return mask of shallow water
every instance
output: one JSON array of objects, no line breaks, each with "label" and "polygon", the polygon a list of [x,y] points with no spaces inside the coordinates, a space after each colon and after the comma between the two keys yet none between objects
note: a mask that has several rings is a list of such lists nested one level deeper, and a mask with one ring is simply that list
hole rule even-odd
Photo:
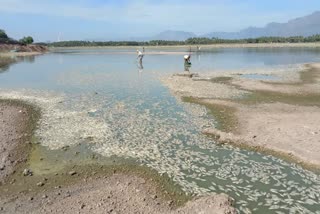
[{"label": "shallow water", "polygon": [[[214,119],[209,116],[205,108],[197,105],[178,102],[159,81],[159,77],[184,70],[182,53],[146,55],[144,59],[143,68],[136,63],[136,56],[127,52],[135,52],[131,49],[82,49],[42,55],[31,60],[22,60],[6,68],[6,72],[0,74],[1,91],[0,96],[27,100],[42,107],[43,115],[37,135],[40,143],[50,149],[60,149],[67,145],[75,145],[86,143],[92,151],[107,157],[133,158],[142,164],[152,167],[162,173],[166,173],[182,186],[184,190],[193,194],[203,195],[212,192],[224,192],[235,198],[237,202],[236,206],[241,212],[266,213],[320,213],[320,176],[277,158],[228,146],[219,146],[211,139],[201,134],[202,127],[214,126]],[[298,63],[318,61],[320,54],[314,49],[237,49],[220,49],[193,54],[191,71],[196,73],[233,69],[276,68]],[[173,52],[180,52],[185,50],[167,49]]]}]

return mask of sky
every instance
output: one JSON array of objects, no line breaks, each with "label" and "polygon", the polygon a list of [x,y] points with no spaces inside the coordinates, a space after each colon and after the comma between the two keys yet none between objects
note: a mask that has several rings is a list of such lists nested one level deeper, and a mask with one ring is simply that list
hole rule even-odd
[{"label": "sky", "polygon": [[291,19],[307,15],[312,13],[320,9],[320,0],[162,0],[50,0],[0,0],[0,29],[4,29],[10,37],[17,39],[27,35],[33,36],[36,41],[79,40],[121,40],[139,37],[148,37],[166,30],[177,30],[193,32],[199,35],[217,31],[234,32],[250,26],[262,27],[271,22],[286,22]]}]

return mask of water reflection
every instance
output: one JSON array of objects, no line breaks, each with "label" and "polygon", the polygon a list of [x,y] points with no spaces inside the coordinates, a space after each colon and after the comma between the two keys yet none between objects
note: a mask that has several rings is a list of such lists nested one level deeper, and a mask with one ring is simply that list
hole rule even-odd
[{"label": "water reflection", "polygon": [[186,63],[184,65],[184,71],[190,73],[190,71],[191,65]]},{"label": "water reflection", "polygon": [[144,67],[143,66],[142,60],[140,61],[139,59],[139,62],[137,64],[139,74],[143,72]]},{"label": "water reflection", "polygon": [[10,57],[5,56],[7,57],[0,57],[0,73],[3,73],[9,70],[10,66],[16,63],[23,62],[30,63],[34,63],[35,61],[35,56],[16,56]]},{"label": "water reflection", "polygon": [[9,69],[10,65],[16,62],[17,61],[11,58],[5,57],[0,57],[0,73],[6,72]]}]

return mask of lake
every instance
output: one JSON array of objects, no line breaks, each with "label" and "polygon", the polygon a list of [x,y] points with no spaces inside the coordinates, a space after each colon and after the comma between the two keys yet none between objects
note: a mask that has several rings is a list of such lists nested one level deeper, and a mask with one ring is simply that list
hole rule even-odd
[{"label": "lake", "polygon": [[[226,145],[217,145],[213,140],[200,133],[204,127],[214,126],[214,119],[203,106],[179,102],[161,82],[159,78],[176,73],[185,71],[183,56],[187,49],[181,48],[146,49],[151,54],[144,57],[142,66],[137,62],[134,48],[99,48],[97,49],[61,49],[41,56],[16,58],[9,66],[0,68],[1,96],[25,99],[43,108],[43,115],[37,135],[41,144],[49,149],[60,149],[67,145],[73,146],[85,142],[93,152],[109,157],[132,158],[141,164],[155,169],[160,173],[166,173],[188,193],[198,195],[205,195],[212,192],[225,193],[236,199],[236,208],[244,213],[281,213],[320,213],[320,176],[298,166],[275,157],[241,149]],[[320,61],[320,49],[302,48],[227,48],[225,49],[207,49],[192,55],[190,71],[195,73],[218,72],[240,69],[244,70],[285,68],[303,63]]]}]

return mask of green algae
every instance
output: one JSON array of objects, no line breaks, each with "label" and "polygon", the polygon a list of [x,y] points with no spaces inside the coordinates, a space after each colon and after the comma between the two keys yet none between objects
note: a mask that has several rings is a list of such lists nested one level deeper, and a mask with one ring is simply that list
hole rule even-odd
[{"label": "green algae", "polygon": [[219,130],[226,132],[236,132],[238,124],[238,121],[235,115],[236,111],[236,109],[227,105],[225,105],[214,103],[209,103],[202,100],[202,99],[190,97],[183,97],[182,100],[184,102],[199,104],[205,106],[213,116],[216,121],[216,128]]},{"label": "green algae", "polygon": [[[2,186],[0,191],[0,195],[9,195],[21,193],[26,193],[34,195],[40,192],[52,190],[58,186],[65,187],[76,183],[83,179],[98,179],[102,177],[106,178],[116,173],[118,174],[133,175],[143,178],[150,184],[155,187],[158,194],[161,198],[167,201],[173,201],[173,206],[177,207],[181,206],[191,199],[192,197],[183,192],[180,186],[173,182],[171,178],[166,174],[161,175],[155,170],[140,165],[133,160],[114,157],[108,158],[102,156],[94,153],[85,145],[78,145],[67,149],[55,150],[48,150],[47,148],[37,144],[33,144],[32,152],[28,161],[24,166],[20,166],[10,178],[8,183]],[[25,167],[32,170],[34,176],[23,176],[22,172]],[[74,171],[78,174],[74,176],[70,176],[69,171]],[[43,182],[44,186],[40,187],[36,186],[38,182]]]},{"label": "green algae", "polygon": [[[240,97],[232,99],[219,99],[221,100],[230,101],[238,104],[247,105],[254,105],[268,103],[283,103],[292,105],[309,106],[320,106],[320,93],[314,93],[292,94],[277,92],[262,90],[246,90],[237,85],[232,84],[232,77],[221,76],[210,79],[211,82],[217,83],[221,83],[236,87],[238,89],[248,92],[248,93]],[[188,97],[183,97],[181,101],[192,103],[199,104],[207,108],[217,122],[216,127],[219,130],[225,132],[237,133],[238,124],[239,124],[236,114],[236,108],[231,106],[211,103],[209,103],[200,98]],[[221,140],[219,136],[212,134],[206,134],[221,144],[230,144],[242,149],[258,152],[262,154],[275,156],[289,162],[297,164],[304,168],[319,174],[320,172],[320,167],[314,164],[302,161],[298,158],[289,153],[274,150],[259,146],[250,145],[244,142],[236,142],[228,140],[226,141]],[[260,81],[269,84],[280,85],[287,86],[302,86],[306,84],[312,84],[317,83],[317,78],[319,78],[319,69],[310,67],[307,69],[300,72],[300,82],[289,83],[281,82],[270,82]],[[200,80],[203,81],[209,81],[207,80]]]},{"label": "green algae", "polygon": [[[27,137],[22,141],[30,143],[22,143],[18,146],[17,151],[22,154],[27,156],[27,161],[19,163],[16,167],[12,175],[6,178],[5,182],[0,184],[0,196],[8,197],[23,193],[34,195],[44,191],[48,191],[52,190],[58,186],[66,186],[74,184],[78,182],[82,179],[96,179],[111,176],[116,173],[136,175],[143,178],[149,183],[156,188],[158,195],[165,200],[173,201],[172,207],[181,206],[191,199],[192,197],[184,192],[179,185],[178,185],[166,174],[159,175],[157,171],[142,165],[132,159],[127,159],[116,157],[107,158],[93,152],[90,145],[84,143],[66,147],[56,150],[51,150],[37,143],[38,139],[35,138],[34,133],[41,115],[40,109],[26,102],[18,100],[0,100],[7,105],[21,106],[25,108],[28,116],[26,129]],[[29,169],[33,172],[33,176],[23,176],[23,169]],[[76,171],[78,175],[74,176],[68,175],[70,171]],[[44,186],[40,187],[36,185],[40,182],[44,182]]]},{"label": "green algae", "polygon": [[276,102],[294,105],[307,106],[320,106],[320,94],[313,93],[305,94],[289,94],[277,92],[258,90],[254,91],[249,91],[250,93],[243,96],[239,98],[232,100],[234,101],[241,104],[251,105],[267,103],[276,103]]},{"label": "green algae", "polygon": [[232,77],[224,76],[219,76],[221,77],[216,77],[209,80],[211,82],[216,83],[229,84],[232,79],[233,79]]}]

